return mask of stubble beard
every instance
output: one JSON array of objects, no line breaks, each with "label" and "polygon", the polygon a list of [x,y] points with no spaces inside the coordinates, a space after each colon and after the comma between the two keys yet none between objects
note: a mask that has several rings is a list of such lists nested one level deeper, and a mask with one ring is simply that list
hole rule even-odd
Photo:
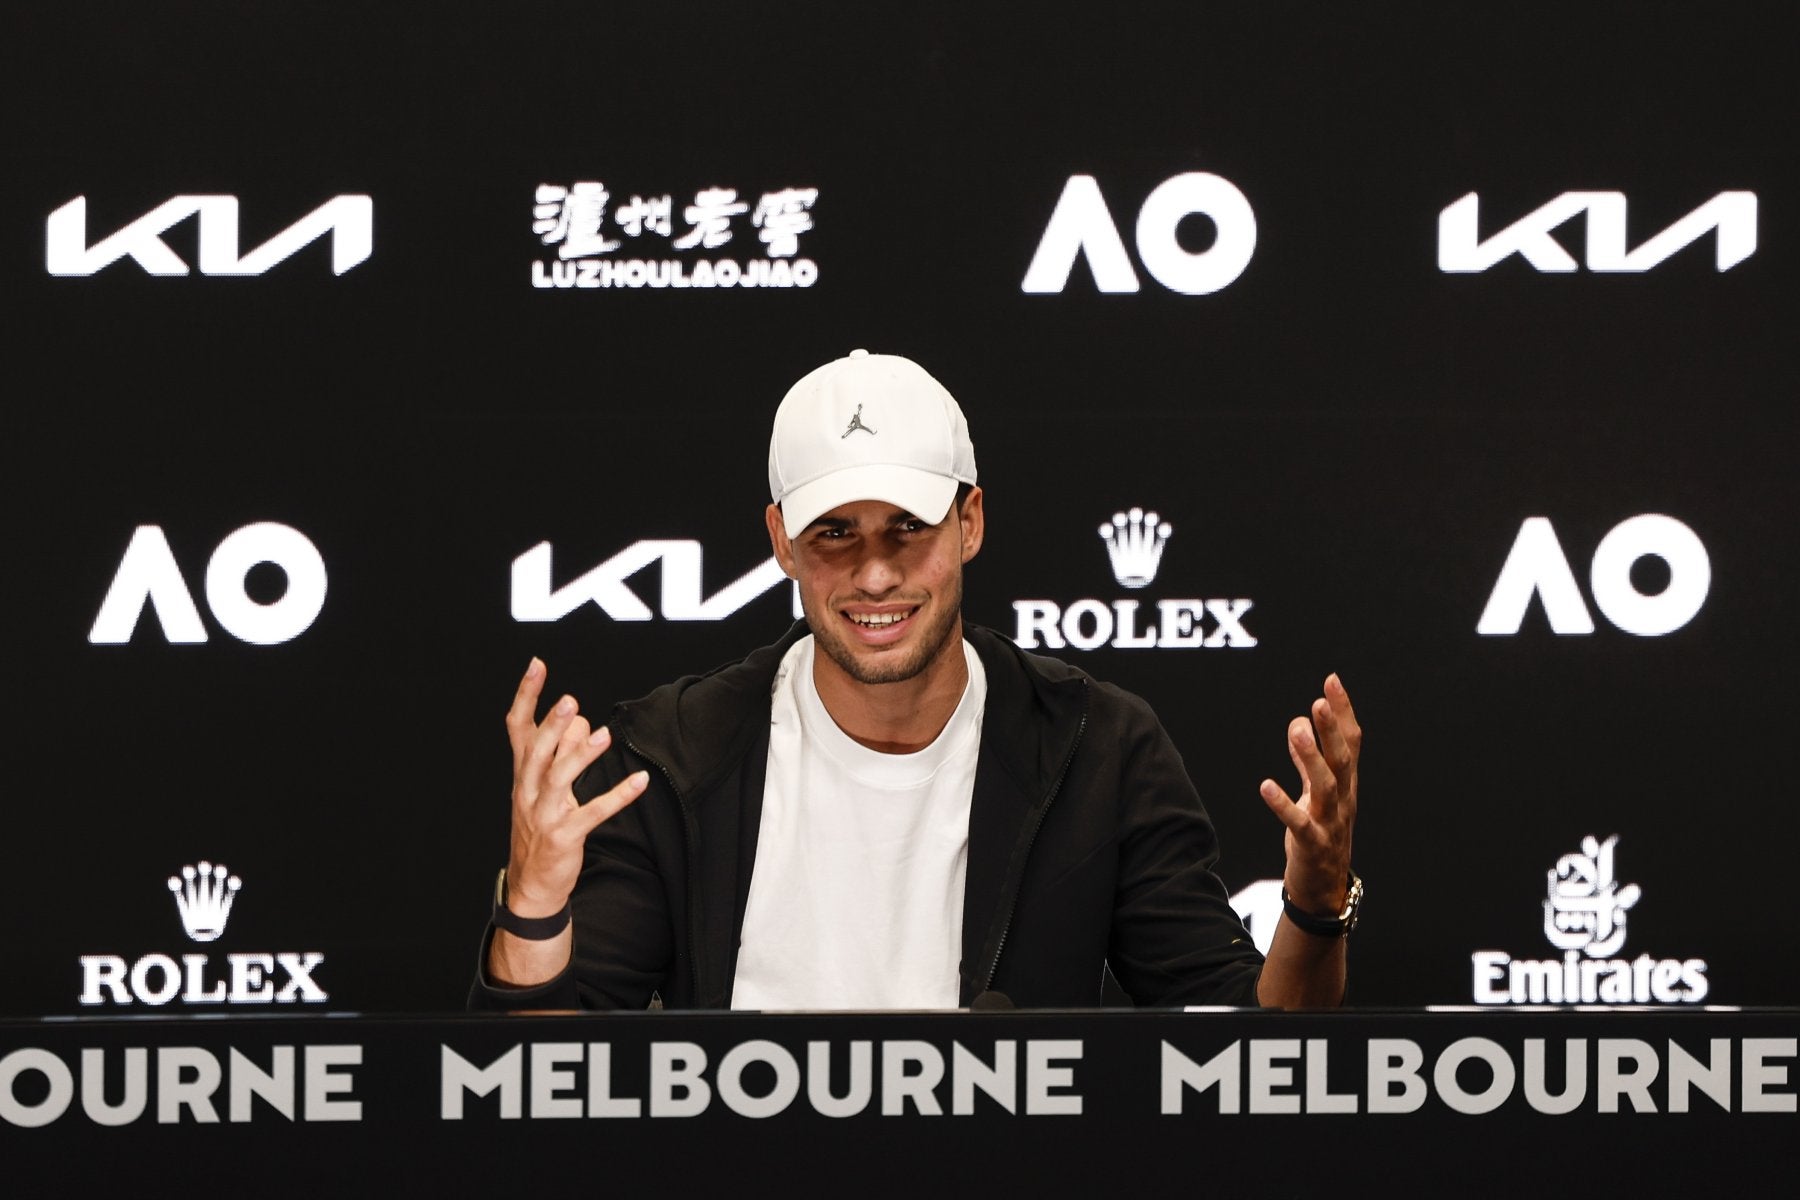
[{"label": "stubble beard", "polygon": [[841,669],[859,684],[900,683],[918,676],[934,663],[943,652],[957,626],[961,603],[961,582],[959,573],[930,623],[916,631],[911,649],[897,652],[880,652],[869,658],[860,658],[835,627],[838,615],[835,610],[821,616],[808,611],[807,615],[817,646]]}]

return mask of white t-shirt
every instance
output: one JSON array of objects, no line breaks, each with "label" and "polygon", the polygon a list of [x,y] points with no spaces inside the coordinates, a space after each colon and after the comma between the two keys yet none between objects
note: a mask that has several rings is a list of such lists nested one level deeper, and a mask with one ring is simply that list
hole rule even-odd
[{"label": "white t-shirt", "polygon": [[888,754],[864,748],[835,725],[816,689],[813,677],[814,639],[808,635],[785,654],[774,683],[768,763],[757,849],[738,955],[732,1004],[735,1009],[908,1009],[957,1007],[970,806],[986,692],[984,669],[966,640],[962,645],[970,678],[950,722],[930,745],[912,754]]}]

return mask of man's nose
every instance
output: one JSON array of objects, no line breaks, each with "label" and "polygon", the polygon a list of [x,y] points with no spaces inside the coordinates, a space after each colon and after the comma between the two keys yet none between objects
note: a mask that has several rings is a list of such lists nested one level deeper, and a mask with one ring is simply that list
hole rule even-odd
[{"label": "man's nose", "polygon": [[877,543],[872,539],[867,543],[853,573],[852,582],[859,591],[871,595],[880,595],[898,586],[904,577],[890,547]]}]

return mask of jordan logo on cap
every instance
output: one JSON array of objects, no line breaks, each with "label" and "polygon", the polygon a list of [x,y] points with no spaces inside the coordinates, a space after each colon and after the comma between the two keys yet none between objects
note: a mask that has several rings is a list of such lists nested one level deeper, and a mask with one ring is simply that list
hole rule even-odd
[{"label": "jordan logo on cap", "polygon": [[860,416],[862,405],[858,404],[849,424],[840,439],[848,438],[851,433],[860,430],[875,435],[876,431],[862,423]]}]

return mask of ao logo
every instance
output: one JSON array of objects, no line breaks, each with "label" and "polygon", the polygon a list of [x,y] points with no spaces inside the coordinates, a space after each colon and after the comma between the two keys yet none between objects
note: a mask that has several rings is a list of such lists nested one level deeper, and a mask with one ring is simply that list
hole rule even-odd
[{"label": "ao logo", "polygon": [[[1702,608],[1711,584],[1710,559],[1695,531],[1674,517],[1644,513],[1621,522],[1602,539],[1593,556],[1589,581],[1594,603],[1612,624],[1626,633],[1649,637],[1666,635],[1686,625]],[[1525,519],[1477,625],[1479,635],[1506,636],[1518,633],[1534,593],[1540,596],[1552,631],[1562,635],[1594,633],[1595,626],[1549,518],[1538,516]],[[1643,556],[1659,556],[1667,565],[1671,581],[1660,593],[1647,596],[1630,581],[1631,567]]]},{"label": "ao logo", "polygon": [[[1135,226],[1135,242],[1145,270],[1168,290],[1188,295],[1204,295],[1219,291],[1237,279],[1247,267],[1256,245],[1256,221],[1245,195],[1229,181],[1211,173],[1189,172],[1165,180],[1144,199]],[[1026,294],[1062,293],[1077,257],[1084,253],[1100,293],[1136,293],[1140,285],[1113,219],[1093,175],[1070,176],[1048,223],[1020,288]],[[1209,216],[1218,231],[1213,245],[1197,254],[1184,250],[1176,236],[1181,219],[1194,214]]]},{"label": "ao logo", "polygon": [[[235,638],[257,646],[284,643],[309,629],[322,609],[328,584],[320,551],[303,533],[279,522],[259,522],[237,529],[218,544],[208,563],[205,578],[206,603],[219,624]],[[87,639],[94,645],[121,645],[130,642],[147,602],[152,606],[167,641],[177,644],[199,644],[209,640],[193,599],[161,527],[147,524],[135,530]],[[267,604],[254,599],[244,590],[247,573],[261,563],[273,563],[283,571],[288,582],[283,596]]]},{"label": "ao logo", "polygon": [[52,212],[46,221],[46,268],[51,276],[90,276],[127,255],[152,276],[186,276],[190,268],[160,237],[172,227],[197,215],[199,273],[208,276],[259,276],[328,232],[332,235],[332,270],[338,276],[369,258],[372,251],[372,199],[367,195],[338,195],[241,257],[239,253],[239,200],[231,195],[177,195],[89,247],[87,240],[87,197],[78,196]]}]

